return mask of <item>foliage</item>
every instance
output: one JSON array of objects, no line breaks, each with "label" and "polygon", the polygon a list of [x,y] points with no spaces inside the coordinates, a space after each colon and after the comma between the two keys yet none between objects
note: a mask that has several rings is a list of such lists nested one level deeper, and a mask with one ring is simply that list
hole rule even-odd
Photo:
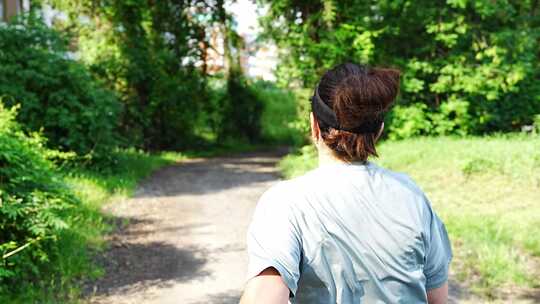
[{"label": "foliage", "polygon": [[468,111],[469,107],[469,103],[464,101],[456,100],[450,100],[441,105],[438,111],[434,112],[430,111],[427,105],[423,103],[415,103],[407,106],[401,105],[394,106],[387,120],[388,131],[390,139],[400,139],[413,137],[423,135],[445,135],[454,134],[462,136],[467,135],[472,128],[473,123],[470,115]]},{"label": "foliage", "polygon": [[[415,123],[415,127],[394,136],[400,137],[418,134],[462,134],[517,130],[523,125],[532,123],[533,115],[540,113],[540,56],[538,52],[540,40],[540,4],[536,1],[498,1],[484,0],[476,1],[462,0],[430,1],[388,0],[372,2],[360,1],[292,1],[288,0],[272,1],[258,1],[269,5],[269,11],[262,21],[265,30],[264,36],[275,41],[282,50],[282,61],[277,73],[281,82],[311,88],[323,72],[336,64],[349,60],[377,65],[398,67],[403,71],[401,96],[398,103],[398,116],[408,111],[401,108],[411,106],[418,119],[419,104],[425,104],[421,109],[427,122]],[[432,126],[427,128],[428,121]]]},{"label": "foliage", "polygon": [[390,121],[388,129],[390,134],[389,135],[389,139],[407,138],[420,135],[429,134],[431,130],[432,125],[425,112],[427,106],[422,103],[418,103],[406,107],[404,106],[395,106],[392,111],[390,117]]},{"label": "foliage", "polygon": [[226,141],[234,138],[254,142],[261,139],[261,116],[263,108],[263,104],[258,98],[253,89],[248,86],[248,82],[243,75],[240,50],[244,47],[244,40],[233,30],[233,21],[230,15],[225,11],[225,0],[217,0],[215,7],[215,14],[223,36],[223,45],[224,61],[226,65],[226,94],[218,102],[219,106],[216,110],[221,118],[218,123],[217,134],[219,141]]},{"label": "foliage", "polygon": [[100,210],[103,204],[114,199],[125,199],[130,196],[138,181],[159,167],[182,160],[186,157],[177,153],[164,153],[153,155],[134,150],[117,150],[113,153],[119,170],[109,171],[96,171],[91,167],[67,167],[62,171],[57,170],[52,163],[43,159],[43,155],[51,155],[43,148],[41,136],[35,134],[31,137],[25,136],[13,119],[15,115],[14,111],[1,108],[0,113],[0,253],[4,255],[26,244],[31,244],[3,261],[0,265],[0,303],[66,303],[77,302],[80,297],[82,279],[91,280],[103,274],[103,270],[96,266],[93,255],[103,249],[103,234],[111,230],[111,223]]},{"label": "foliage", "polygon": [[[452,271],[463,284],[480,294],[495,298],[507,296],[502,292],[510,287],[538,287],[536,267],[530,267],[540,262],[540,200],[540,138],[536,135],[515,135],[458,138],[454,137],[421,138],[382,142],[377,148],[381,158],[373,161],[384,167],[409,174],[427,194],[436,210],[445,222],[453,245],[454,258],[452,264]],[[280,169],[287,178],[301,175],[317,166],[317,154],[313,146],[305,146],[296,153],[288,156],[280,162]]]},{"label": "foliage", "polygon": [[[229,79],[228,89],[220,104],[211,98],[217,94],[208,89],[208,51],[211,47],[209,40],[218,30],[233,43],[235,34],[231,27],[228,16],[223,9],[224,2],[214,4],[203,1],[92,1],[80,0],[76,1],[50,0],[52,6],[69,13],[69,21],[57,22],[57,28],[71,32],[83,60],[95,74],[119,94],[125,109],[121,122],[122,133],[130,145],[152,150],[185,148],[198,143],[200,133],[206,132],[209,124],[214,124],[213,131],[235,137],[235,131],[242,130],[242,135],[252,138],[258,129],[257,102],[252,100],[253,94],[242,79]],[[247,117],[236,114],[243,113],[253,115]],[[226,125],[220,126],[222,120]],[[80,18],[85,15],[91,18]]]},{"label": "foliage", "polygon": [[4,292],[10,288],[15,288],[18,282],[28,281],[32,282],[47,265],[53,254],[57,254],[54,247],[60,233],[68,227],[65,217],[67,211],[80,203],[63,182],[52,163],[44,158],[46,150],[43,146],[44,140],[39,134],[25,135],[18,124],[14,121],[15,109],[8,110],[0,104],[0,251],[2,258],[0,265],[0,292]]},{"label": "foliage", "polygon": [[261,135],[265,141],[298,145],[304,142],[304,138],[307,133],[302,132],[297,126],[296,122],[300,116],[295,97],[293,93],[285,89],[280,88],[271,82],[261,81],[257,81],[250,86],[254,91],[258,98],[263,104],[263,110],[261,118]]},{"label": "foliage", "polygon": [[278,166],[282,174],[286,178],[293,178],[301,175],[311,170],[316,168],[318,163],[318,155],[316,150],[313,145],[307,145],[300,148],[294,153],[290,154],[286,156],[279,162]]},{"label": "foliage", "polygon": [[[298,115],[297,119],[292,122],[292,128],[304,136],[305,139],[308,139],[311,131],[310,122],[310,114],[311,110],[310,99],[312,93],[313,93],[311,89],[297,89],[292,90],[297,102],[297,111]],[[304,144],[306,141],[304,139]]]},{"label": "foliage", "polygon": [[535,115],[533,125],[535,134],[536,133],[540,133],[540,114],[536,114],[538,115]]},{"label": "foliage", "polygon": [[469,103],[466,101],[451,99],[441,105],[438,112],[432,114],[431,117],[434,126],[434,133],[438,135],[458,134],[462,136],[468,134],[473,127],[471,116],[469,113]]},{"label": "foliage", "polygon": [[23,128],[28,131],[41,131],[47,139],[47,146],[64,151],[73,151],[81,155],[93,156],[106,154],[117,142],[116,130],[120,105],[112,92],[105,89],[93,79],[83,65],[69,58],[73,55],[69,53],[66,38],[50,29],[34,14],[18,18],[8,25],[0,25],[0,99],[8,105],[15,105],[20,103],[19,118]]},{"label": "foliage", "polygon": [[[270,139],[265,134],[265,130],[268,126],[263,123],[262,115],[272,115],[277,109],[271,105],[267,108],[268,101],[265,95],[265,88],[242,76],[235,79],[228,79],[221,75],[209,78],[209,96],[203,116],[203,121],[205,121],[205,127],[199,128],[199,132],[204,132],[202,135],[206,141],[188,149],[197,149],[204,148],[219,149],[224,147],[231,148],[231,145],[247,146],[251,146],[263,143]],[[282,130],[286,132],[289,130]]]},{"label": "foliage", "polygon": [[244,139],[250,142],[254,142],[260,140],[261,128],[261,117],[263,106],[261,102],[253,89],[249,87],[246,81],[243,77],[236,76],[228,79],[226,91],[228,93],[219,101],[220,107],[219,111],[221,119],[219,125],[218,136],[220,140],[225,140],[228,138],[239,138]]}]

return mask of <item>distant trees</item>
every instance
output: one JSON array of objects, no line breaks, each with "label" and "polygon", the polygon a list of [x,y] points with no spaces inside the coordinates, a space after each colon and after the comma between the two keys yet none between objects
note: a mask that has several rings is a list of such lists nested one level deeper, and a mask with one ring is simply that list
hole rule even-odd
[{"label": "distant trees", "polygon": [[[497,1],[483,0],[475,1],[461,0],[433,1],[426,0],[340,1],[329,0],[313,1],[258,1],[270,6],[263,22],[266,37],[274,40],[286,55],[279,70],[280,79],[287,82],[300,80],[300,86],[312,86],[324,70],[338,63],[349,60],[377,65],[398,66],[403,72],[401,97],[393,115],[395,124],[390,124],[391,136],[398,138],[419,134],[461,134],[516,130],[522,125],[531,123],[534,115],[540,112],[540,6],[539,1]],[[413,112],[415,116],[412,122],[408,118]]]},{"label": "distant trees", "polygon": [[[131,145],[154,150],[190,147],[199,143],[202,135],[212,133],[222,139],[228,136],[253,140],[258,137],[260,112],[254,120],[231,116],[230,107],[247,115],[254,113],[252,104],[261,104],[254,99],[242,104],[242,94],[235,97],[229,96],[241,88],[249,91],[244,83],[232,91],[225,88],[225,94],[215,94],[208,82],[215,79],[207,74],[208,50],[212,48],[226,58],[229,73],[223,73],[226,82],[242,83],[240,70],[230,73],[234,68],[235,57],[231,56],[239,45],[234,40],[239,38],[234,31],[230,16],[224,9],[225,1],[170,0],[158,1],[135,0],[125,1],[50,0],[45,2],[68,15],[68,20],[55,22],[54,28],[69,33],[74,49],[96,78],[111,90],[115,91],[122,103],[123,109],[120,116],[119,129],[123,139]],[[210,38],[217,30],[224,41],[222,50],[211,44]],[[230,128],[237,125],[243,128]]]}]

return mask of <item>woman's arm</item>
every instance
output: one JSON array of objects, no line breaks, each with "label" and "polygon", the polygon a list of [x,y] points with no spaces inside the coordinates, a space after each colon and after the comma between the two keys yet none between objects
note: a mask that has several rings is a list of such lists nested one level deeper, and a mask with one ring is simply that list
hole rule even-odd
[{"label": "woman's arm", "polygon": [[274,268],[268,268],[264,270],[257,276],[248,281],[243,295],[240,301],[240,304],[287,304],[289,297],[289,289],[282,279],[278,271]]},{"label": "woman's arm", "polygon": [[429,304],[446,304],[448,300],[448,282],[447,282],[440,287],[433,289],[427,291],[427,295],[428,301]]}]

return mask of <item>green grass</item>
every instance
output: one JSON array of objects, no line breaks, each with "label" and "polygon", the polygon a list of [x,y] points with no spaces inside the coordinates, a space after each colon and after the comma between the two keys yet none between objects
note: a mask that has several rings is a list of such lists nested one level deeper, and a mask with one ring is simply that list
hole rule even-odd
[{"label": "green grass", "polygon": [[94,171],[88,168],[84,169],[76,168],[65,169],[65,179],[68,185],[81,200],[82,204],[72,209],[66,216],[70,227],[58,239],[58,252],[53,254],[49,264],[50,268],[45,273],[41,273],[35,281],[23,283],[16,294],[0,295],[0,303],[79,303],[83,281],[96,279],[103,274],[103,270],[94,264],[93,257],[106,247],[103,236],[113,228],[112,224],[100,210],[104,203],[124,199],[130,196],[138,182],[155,170],[160,167],[186,158],[185,154],[173,153],[149,154],[132,150],[119,151],[118,161],[113,168],[105,173]]},{"label": "green grass", "polygon": [[[540,287],[537,279],[540,269],[540,136],[511,135],[507,136],[460,138],[421,138],[398,141],[387,141],[380,144],[378,150],[381,157],[373,161],[387,168],[409,174],[427,194],[435,208],[446,224],[454,248],[453,272],[475,292],[493,298],[499,297],[504,290],[514,287]],[[316,153],[312,147],[304,147],[297,153],[286,157],[279,165],[285,177],[297,176],[316,166]]]}]

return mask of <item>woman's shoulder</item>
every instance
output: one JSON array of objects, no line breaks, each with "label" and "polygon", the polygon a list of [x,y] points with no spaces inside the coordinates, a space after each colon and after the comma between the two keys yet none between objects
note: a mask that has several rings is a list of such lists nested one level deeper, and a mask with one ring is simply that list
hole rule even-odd
[{"label": "woman's shoulder", "polygon": [[313,174],[316,169],[308,172],[306,174],[289,179],[279,181],[268,188],[261,196],[257,205],[257,208],[270,208],[276,210],[290,210],[291,208],[295,209],[294,205],[298,207],[299,202],[303,200],[307,193],[313,192],[314,180],[314,174]]},{"label": "woman's shoulder", "polygon": [[387,183],[390,182],[394,184],[395,186],[399,186],[412,192],[417,195],[423,196],[424,194],[422,190],[410,175],[404,172],[395,171],[381,166],[374,163],[370,163],[369,167],[380,175],[380,178],[385,180]]},{"label": "woman's shoulder", "polygon": [[273,209],[289,210],[298,208],[305,203],[317,201],[318,198],[326,198],[331,197],[336,193],[342,194],[346,192],[354,193],[360,189],[369,189],[378,191],[381,195],[385,192],[400,196],[402,198],[409,198],[416,201],[423,201],[425,198],[425,194],[413,179],[406,173],[390,170],[372,162],[369,162],[361,166],[339,166],[325,166],[314,169],[300,176],[290,179],[277,182],[264,192],[259,201],[258,205],[269,205]]},{"label": "woman's shoulder", "polygon": [[323,166],[311,170],[302,175],[287,180],[283,180],[273,185],[265,192],[263,196],[272,197],[285,197],[289,198],[324,192],[334,189],[341,189],[340,185],[344,185],[346,180],[357,182],[381,182],[410,190],[416,194],[423,195],[423,192],[414,180],[407,173],[395,171],[381,166],[373,162],[368,162],[361,165],[353,164],[343,165],[343,164]]},{"label": "woman's shoulder", "polygon": [[261,201],[274,200],[285,202],[290,198],[296,195],[301,188],[306,183],[305,176],[301,176],[286,180],[282,180],[274,184],[263,193],[261,197]]}]

